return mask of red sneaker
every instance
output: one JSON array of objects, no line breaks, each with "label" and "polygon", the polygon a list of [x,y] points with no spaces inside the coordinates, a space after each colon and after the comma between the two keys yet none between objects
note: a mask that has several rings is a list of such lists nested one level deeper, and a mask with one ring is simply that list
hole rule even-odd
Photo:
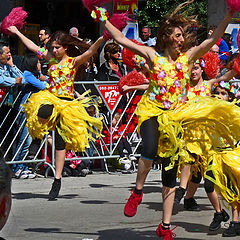
[{"label": "red sneaker", "polygon": [[171,229],[166,229],[166,230],[162,228],[162,224],[159,224],[158,229],[157,227],[156,233],[158,236],[163,238],[163,240],[173,240],[173,237],[177,236],[176,235],[176,234],[171,231],[174,230],[176,227],[174,229],[170,230]]},{"label": "red sneaker", "polygon": [[132,193],[125,206],[124,211],[124,215],[128,217],[132,217],[136,214],[138,205],[142,202],[143,193],[140,195],[136,194],[134,190],[132,190]]}]

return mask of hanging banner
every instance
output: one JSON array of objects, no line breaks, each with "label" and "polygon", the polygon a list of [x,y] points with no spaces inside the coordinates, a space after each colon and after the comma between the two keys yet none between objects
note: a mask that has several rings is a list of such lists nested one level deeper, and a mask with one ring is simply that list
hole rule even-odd
[{"label": "hanging banner", "polygon": [[114,13],[119,13],[128,12],[128,14],[136,14],[136,13],[138,9],[138,0],[114,0]]},{"label": "hanging banner", "polygon": [[112,111],[118,102],[119,99],[121,95],[119,91],[119,89],[117,85],[99,85],[98,88],[106,104],[109,108]]}]

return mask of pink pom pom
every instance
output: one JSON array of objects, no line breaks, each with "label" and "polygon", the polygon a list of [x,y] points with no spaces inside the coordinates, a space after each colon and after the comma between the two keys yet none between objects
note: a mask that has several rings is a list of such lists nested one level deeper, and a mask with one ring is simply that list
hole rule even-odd
[{"label": "pink pom pom", "polygon": [[236,12],[240,11],[240,1],[238,0],[228,0],[226,1],[228,6],[233,10]]},{"label": "pink pom pom", "polygon": [[27,12],[22,9],[24,8],[20,7],[16,7],[18,8],[13,8],[12,10],[7,17],[6,16],[2,22],[1,27],[1,32],[5,34],[9,35],[13,34],[7,29],[11,26],[15,26],[19,29],[22,29],[25,23],[25,19],[27,18]]},{"label": "pink pom pom", "polygon": [[[123,13],[121,14],[113,14],[109,21],[119,30],[122,31],[125,27],[127,25],[127,21],[131,20],[127,17],[127,13]],[[104,33],[104,38],[106,41],[110,39],[112,39],[111,35],[109,34],[107,30],[105,30]]]},{"label": "pink pom pom", "polygon": [[120,79],[118,83],[119,90],[121,94],[125,94],[127,92],[123,92],[122,88],[124,85],[131,86],[141,85],[145,83],[146,83],[146,77],[135,70],[133,70],[133,71],[129,73]]},{"label": "pink pom pom", "polygon": [[82,1],[84,5],[88,10],[90,12],[93,10],[95,10],[95,7],[101,6],[106,3],[111,2],[113,1],[111,0],[82,0]]}]

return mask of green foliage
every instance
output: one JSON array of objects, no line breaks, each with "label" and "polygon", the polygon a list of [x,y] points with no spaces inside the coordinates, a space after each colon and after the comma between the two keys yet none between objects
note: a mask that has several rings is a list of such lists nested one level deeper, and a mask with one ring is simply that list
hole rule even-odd
[{"label": "green foliage", "polygon": [[[138,18],[140,25],[147,25],[151,27],[157,27],[158,25],[159,20],[160,20],[169,12],[173,12],[176,7],[180,4],[183,3],[183,0],[147,0],[145,4],[144,8],[145,9],[139,10]],[[198,20],[201,26],[206,27],[207,25],[207,0],[196,0],[191,4],[184,8],[184,12],[185,11],[187,15],[194,15],[198,16]]]}]

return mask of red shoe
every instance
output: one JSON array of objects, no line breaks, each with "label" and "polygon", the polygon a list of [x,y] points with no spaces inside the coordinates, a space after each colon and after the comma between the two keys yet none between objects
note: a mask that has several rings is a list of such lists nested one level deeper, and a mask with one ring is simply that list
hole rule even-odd
[{"label": "red shoe", "polygon": [[159,224],[158,229],[157,227],[156,233],[158,236],[163,238],[163,240],[173,240],[173,237],[177,236],[176,235],[176,234],[171,231],[174,230],[176,227],[173,229],[172,230],[168,229],[164,230],[162,227],[162,224]]},{"label": "red shoe", "polygon": [[136,194],[134,190],[133,190],[131,195],[126,204],[124,210],[124,215],[128,217],[132,217],[136,214],[138,205],[142,202],[143,193],[140,195]]}]

